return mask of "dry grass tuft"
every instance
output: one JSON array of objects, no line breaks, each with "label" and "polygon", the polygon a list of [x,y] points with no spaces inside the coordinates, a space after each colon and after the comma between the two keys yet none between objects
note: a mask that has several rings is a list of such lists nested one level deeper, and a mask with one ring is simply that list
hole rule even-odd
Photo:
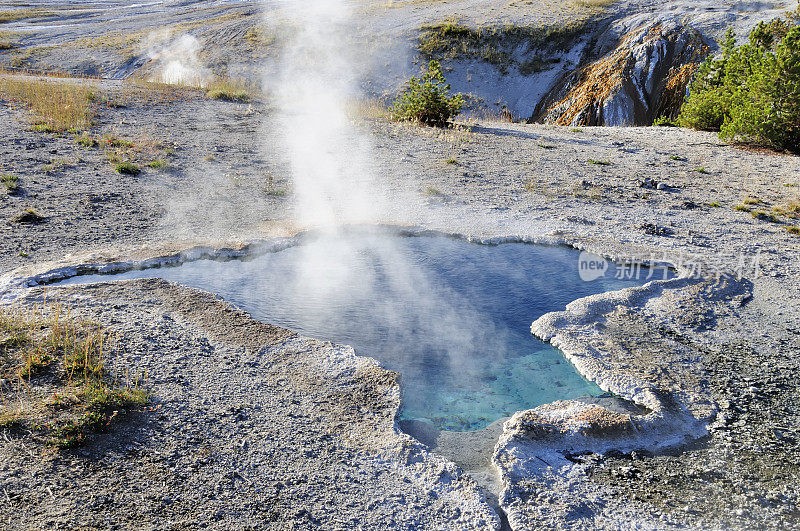
[{"label": "dry grass tuft", "polygon": [[778,215],[784,216],[788,218],[795,219],[800,219],[800,199],[796,200],[792,200],[780,205],[773,208],[773,212]]},{"label": "dry grass tuft", "polygon": [[116,171],[121,174],[135,176],[140,175],[141,171],[140,167],[136,164],[129,162],[123,162],[116,165],[115,168]]},{"label": "dry grass tuft", "polygon": [[59,82],[20,76],[2,76],[0,80],[0,96],[8,100],[19,102],[31,108],[35,115],[35,126],[38,130],[46,132],[88,128],[91,124],[93,115],[91,105],[94,95],[90,88],[80,83]]},{"label": "dry grass tuft", "polygon": [[390,114],[388,110],[386,101],[377,98],[363,97],[348,102],[346,106],[345,111],[350,118],[355,119],[383,119],[388,118]]},{"label": "dry grass tuft", "polygon": [[[145,164],[154,169],[163,168],[168,165],[168,156],[175,153],[175,146],[141,135],[129,138],[121,137],[112,132],[101,137],[77,137],[77,141],[87,147],[99,146],[105,153],[106,159],[120,174],[137,175],[142,171],[141,165]],[[158,161],[154,165],[153,161]]]},{"label": "dry grass tuft", "polygon": [[0,177],[0,183],[5,187],[7,194],[11,195],[15,194],[19,192],[19,177],[13,174],[5,174]]},{"label": "dry grass tuft", "polygon": [[762,221],[766,221],[774,223],[779,223],[780,219],[775,214],[766,212],[766,211],[759,210],[757,211],[752,211],[751,216],[755,219]]},{"label": "dry grass tuft", "polygon": [[[438,23],[421,26],[417,49],[426,59],[444,62],[459,59],[477,60],[491,64],[499,69],[502,74],[507,73],[511,67],[518,67],[523,73],[532,74],[553,66],[545,57],[553,51],[566,51],[571,48],[576,40],[586,32],[590,20],[586,19],[565,22],[559,25],[545,26],[518,26],[514,25],[473,27],[463,24],[458,19],[450,18]],[[524,64],[515,59],[511,51],[522,47],[529,58]]]},{"label": "dry grass tuft", "polygon": [[243,37],[248,44],[251,50],[257,50],[271,46],[276,43],[277,37],[273,34],[265,27],[257,25],[250,28],[246,31]]},{"label": "dry grass tuft", "polygon": [[57,15],[55,12],[40,8],[33,8],[29,9],[18,9],[14,10],[0,11],[0,23],[4,23],[17,21],[32,18],[40,18]]},{"label": "dry grass tuft", "polygon": [[115,337],[94,323],[72,318],[68,309],[60,304],[43,305],[28,308],[0,306],[0,427],[14,431],[28,431],[37,439],[60,448],[69,448],[83,444],[92,433],[106,430],[114,419],[124,415],[126,408],[145,406],[149,398],[140,385],[143,378],[138,375],[123,382],[110,378],[105,366],[105,357],[116,348]]},{"label": "dry grass tuft", "polygon": [[34,208],[29,208],[24,211],[11,218],[13,222],[24,224],[39,224],[45,222],[46,218],[40,215]]},{"label": "dry grass tuft", "polygon": [[202,93],[207,97],[219,100],[235,102],[248,102],[259,92],[257,87],[245,80],[218,76],[207,82],[166,83],[140,78],[130,78],[128,83],[144,90],[144,94],[139,94],[139,100],[144,96],[153,101],[153,95],[161,95],[154,103],[160,103],[183,100],[187,100]]},{"label": "dry grass tuft", "polygon": [[217,78],[207,86],[207,96],[213,99],[235,102],[247,102],[251,100],[254,90],[252,86],[245,81],[226,78]]},{"label": "dry grass tuft", "polygon": [[602,9],[610,6],[618,0],[573,0],[573,4],[579,7],[590,9]]},{"label": "dry grass tuft", "polygon": [[176,102],[190,101],[201,97],[196,88],[153,81],[140,77],[130,77],[125,80],[126,87],[120,97],[121,102],[126,103],[134,103],[149,105],[168,104]]}]

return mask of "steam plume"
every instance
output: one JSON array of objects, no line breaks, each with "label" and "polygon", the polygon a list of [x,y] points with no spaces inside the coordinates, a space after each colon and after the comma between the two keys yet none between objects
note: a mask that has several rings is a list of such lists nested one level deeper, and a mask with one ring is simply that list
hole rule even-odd
[{"label": "steam plume", "polygon": [[[283,23],[294,25],[278,65],[278,74],[266,83],[278,106],[276,126],[282,131],[285,154],[291,168],[297,219],[303,224],[323,229],[331,239],[328,245],[306,246],[295,266],[294,289],[298,300],[314,299],[323,294],[330,304],[312,311],[331,312],[331,320],[339,319],[336,301],[343,297],[358,300],[375,298],[378,274],[397,297],[381,302],[377,325],[394,349],[402,350],[409,341],[424,341],[427,350],[447,353],[454,375],[469,375],[472,360],[464,354],[473,353],[477,344],[490,349],[492,325],[435,286],[422,270],[408,261],[389,238],[336,238],[340,226],[352,223],[373,223],[385,221],[389,203],[371,166],[372,154],[369,137],[351,122],[347,112],[348,105],[358,98],[359,81],[369,63],[368,58],[358,57],[351,43],[355,30],[348,3],[342,0],[284,1],[280,3]],[[401,313],[396,301],[413,301],[413,308],[402,308],[404,314],[413,313],[411,322],[398,323],[395,317]],[[365,255],[375,262],[370,272],[356,266]],[[420,373],[404,375],[413,379]],[[379,353],[360,353],[380,357]]]},{"label": "steam plume", "polygon": [[184,34],[172,39],[171,31],[165,30],[151,33],[146,40],[147,52],[149,57],[156,65],[150,80],[170,84],[202,87],[206,85],[211,78],[211,73],[202,63],[199,56],[201,45],[195,36]]},{"label": "steam plume", "polygon": [[343,0],[281,0],[283,19],[294,26],[279,64],[277,83],[269,83],[279,109],[278,125],[283,130],[284,144],[292,171],[298,221],[307,225],[331,227],[345,222],[376,222],[385,202],[378,192],[368,163],[371,151],[369,139],[352,124],[347,113],[348,105],[356,99],[359,79],[363,73],[359,67],[365,63],[354,59],[354,50],[345,36],[354,33],[350,9]]}]

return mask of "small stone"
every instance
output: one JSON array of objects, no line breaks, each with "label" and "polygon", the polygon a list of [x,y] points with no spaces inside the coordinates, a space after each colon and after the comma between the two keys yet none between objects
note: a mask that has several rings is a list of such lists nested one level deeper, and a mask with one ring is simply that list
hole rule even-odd
[{"label": "small stone", "polygon": [[667,227],[663,227],[656,225],[652,223],[643,223],[639,228],[646,234],[656,236],[667,236],[672,234],[672,230]]}]

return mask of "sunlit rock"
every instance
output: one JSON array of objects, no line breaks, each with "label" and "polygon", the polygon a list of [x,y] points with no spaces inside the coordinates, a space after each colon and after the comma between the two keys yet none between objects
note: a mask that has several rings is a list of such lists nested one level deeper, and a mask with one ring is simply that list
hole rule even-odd
[{"label": "sunlit rock", "polygon": [[625,26],[632,22],[624,22],[609,30],[610,37],[601,38],[589,56],[597,58],[563,77],[536,107],[530,121],[577,126],[604,125],[608,126],[649,125],[659,116],[673,116],[678,112],[691,77],[704,57],[708,56],[709,48],[698,31],[673,19],[646,22],[627,32]]}]

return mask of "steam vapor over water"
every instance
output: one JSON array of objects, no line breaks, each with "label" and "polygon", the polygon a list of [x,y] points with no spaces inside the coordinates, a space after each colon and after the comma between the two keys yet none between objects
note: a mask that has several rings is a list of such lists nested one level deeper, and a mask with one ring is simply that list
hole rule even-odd
[{"label": "steam vapor over water", "polygon": [[[393,352],[385,357],[397,359],[397,353],[412,341],[437,355],[456,380],[463,380],[463,388],[480,387],[479,372],[472,369],[476,352],[502,360],[504,341],[495,333],[494,323],[435,285],[422,267],[399,250],[394,238],[378,237],[346,238],[341,236],[341,226],[356,223],[373,224],[383,222],[390,203],[370,166],[372,153],[368,136],[354,125],[347,113],[348,106],[359,97],[357,89],[365,60],[357,61],[353,44],[355,29],[348,4],[340,0],[285,1],[281,2],[282,19],[292,26],[291,35],[286,43],[275,80],[267,80],[267,87],[276,99],[279,117],[276,124],[282,131],[285,154],[292,172],[296,220],[327,235],[321,242],[298,249],[292,289],[296,300],[328,300],[327,306],[313,308],[315,320],[325,320],[318,312],[330,312],[330,321],[341,319],[340,311],[348,305],[341,300],[374,300],[378,295],[377,285],[389,286],[390,297],[385,288],[381,291],[383,299],[368,324],[389,339]],[[419,370],[406,371],[405,378],[421,378],[426,365],[420,359]],[[383,359],[380,352],[358,352],[362,355]],[[365,257],[374,266],[365,270]]]}]

